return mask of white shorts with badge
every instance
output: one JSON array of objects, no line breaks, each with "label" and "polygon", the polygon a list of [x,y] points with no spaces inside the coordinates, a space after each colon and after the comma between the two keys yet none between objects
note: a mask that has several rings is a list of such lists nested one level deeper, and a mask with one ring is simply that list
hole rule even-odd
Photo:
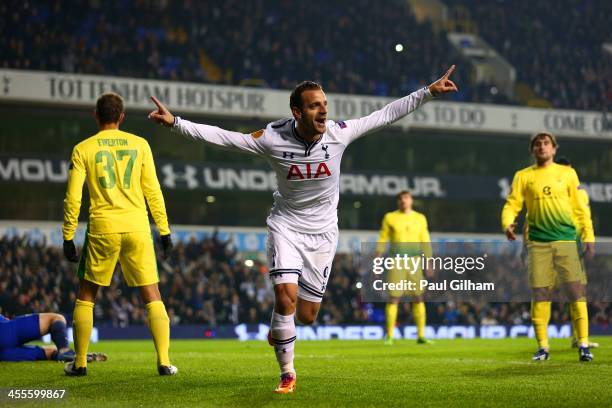
[{"label": "white shorts with badge", "polygon": [[325,292],[338,242],[338,229],[318,234],[307,234],[291,230],[281,225],[268,221],[268,228],[267,252],[270,278],[274,285],[287,283],[298,284],[298,297],[308,301],[320,303]]}]

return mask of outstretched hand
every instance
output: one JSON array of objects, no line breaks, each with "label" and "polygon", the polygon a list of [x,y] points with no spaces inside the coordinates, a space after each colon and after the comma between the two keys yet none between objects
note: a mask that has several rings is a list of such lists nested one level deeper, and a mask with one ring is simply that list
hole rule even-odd
[{"label": "outstretched hand", "polygon": [[155,96],[151,96],[152,102],[156,105],[157,109],[149,113],[148,118],[152,120],[157,123],[170,127],[174,125],[174,116],[169,111]]},{"label": "outstretched hand", "polygon": [[453,81],[449,79],[450,75],[454,72],[456,66],[453,64],[442,77],[428,86],[429,90],[433,96],[437,96],[441,94],[453,92],[457,92],[458,88]]}]

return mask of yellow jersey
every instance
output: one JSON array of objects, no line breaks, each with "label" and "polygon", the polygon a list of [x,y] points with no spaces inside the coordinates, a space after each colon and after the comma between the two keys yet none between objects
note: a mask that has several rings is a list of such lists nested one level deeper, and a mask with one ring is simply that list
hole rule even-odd
[{"label": "yellow jersey", "polygon": [[86,179],[90,198],[88,231],[94,234],[119,233],[151,230],[147,212],[147,203],[161,235],[170,234],[164,200],[156,173],[152,153],[148,142],[141,137],[115,129],[101,131],[76,145],[72,153],[64,206],[63,236],[65,240],[72,240],[77,228],[82,196],[83,184]]},{"label": "yellow jersey", "polygon": [[[583,208],[585,213],[584,216],[586,220],[586,225],[592,225],[591,211],[589,202],[590,200],[587,192],[583,189],[579,189],[578,192],[580,202],[583,204]],[[525,223],[523,230],[523,238],[525,241],[528,240],[528,223]],[[572,214],[572,220],[575,226],[579,225],[577,219],[576,210]],[[578,229],[577,234],[577,239],[582,239],[582,231]]]},{"label": "yellow jersey", "polygon": [[412,210],[408,213],[398,210],[386,213],[383,219],[378,242],[378,246],[379,252],[383,252],[387,243],[396,244],[411,243],[407,249],[405,245],[400,245],[395,252],[413,252],[412,255],[419,255],[422,253],[427,257],[431,257],[432,253],[427,220],[424,214]]},{"label": "yellow jersey", "polygon": [[505,230],[513,223],[525,204],[527,208],[528,239],[532,241],[542,242],[563,241],[572,241],[576,239],[577,231],[581,231],[581,237],[584,242],[594,242],[594,233],[588,205],[588,195],[586,204],[582,194],[579,180],[574,168],[554,163],[545,167],[534,165],[521,170],[517,171],[513,179],[511,191],[502,210],[502,229]]}]

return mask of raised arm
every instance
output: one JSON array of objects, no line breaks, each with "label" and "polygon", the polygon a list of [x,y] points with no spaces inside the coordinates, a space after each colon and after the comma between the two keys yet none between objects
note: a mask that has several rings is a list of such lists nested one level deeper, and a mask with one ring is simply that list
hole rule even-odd
[{"label": "raised arm", "polygon": [[218,146],[251,153],[256,154],[263,154],[265,151],[261,136],[264,132],[257,132],[249,134],[225,130],[218,127],[195,123],[173,115],[156,97],[152,96],[151,99],[155,104],[158,109],[149,113],[148,118],[167,127],[171,127],[173,131],[195,140],[204,141]]},{"label": "raised arm", "polygon": [[404,97],[394,101],[365,117],[345,121],[347,131],[343,132],[346,138],[345,141],[348,144],[365,134],[371,131],[395,122],[400,119],[408,115],[433,97],[446,93],[458,91],[457,85],[449,78],[455,69],[455,65],[452,65],[442,77],[427,87],[418,90]]}]

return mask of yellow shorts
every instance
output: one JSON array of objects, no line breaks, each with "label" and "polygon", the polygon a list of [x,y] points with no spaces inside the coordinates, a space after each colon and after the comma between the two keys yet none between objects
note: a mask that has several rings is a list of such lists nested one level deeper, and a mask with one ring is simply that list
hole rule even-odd
[{"label": "yellow shorts", "polygon": [[78,274],[80,278],[102,286],[109,286],[118,260],[125,280],[129,287],[150,285],[159,282],[156,260],[151,231],[141,232],[113,233],[109,234],[95,234],[87,233],[78,268]]},{"label": "yellow shorts", "polygon": [[530,284],[532,288],[553,287],[569,283],[578,282],[586,284],[586,275],[580,259],[576,242],[571,241],[536,242],[530,241],[527,243],[528,251],[528,267]]},{"label": "yellow shorts", "polygon": [[386,291],[390,298],[400,298],[404,296],[419,296],[425,291],[420,288],[420,282],[423,278],[423,272],[421,268],[419,268],[413,272],[403,269],[390,269],[388,275],[387,282],[392,283],[399,283],[403,281],[414,283],[416,290],[388,290]]}]

